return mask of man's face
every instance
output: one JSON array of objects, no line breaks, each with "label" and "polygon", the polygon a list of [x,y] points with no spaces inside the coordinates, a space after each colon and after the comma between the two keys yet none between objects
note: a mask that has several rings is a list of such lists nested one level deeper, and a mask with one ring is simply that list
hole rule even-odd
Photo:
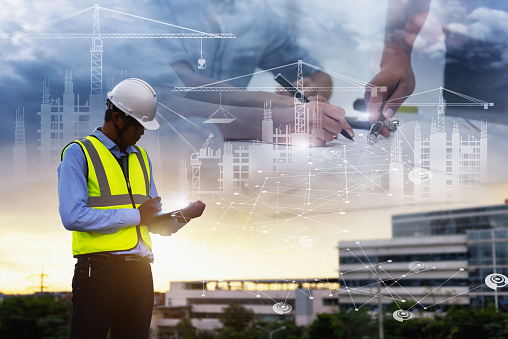
[{"label": "man's face", "polygon": [[117,125],[120,129],[121,133],[120,137],[125,146],[134,146],[144,133],[145,129],[140,123],[133,118],[128,116],[127,117],[123,117],[119,114],[117,121]]}]

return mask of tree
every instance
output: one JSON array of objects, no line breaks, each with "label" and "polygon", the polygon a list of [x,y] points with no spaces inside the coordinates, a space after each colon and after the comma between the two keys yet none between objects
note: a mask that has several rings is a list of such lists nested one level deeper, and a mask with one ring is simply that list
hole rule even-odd
[{"label": "tree", "polygon": [[308,333],[309,339],[330,338],[334,338],[334,330],[332,326],[334,314],[317,314],[316,319],[309,325],[308,329]]},{"label": "tree", "polygon": [[337,313],[335,313],[331,324],[336,338],[359,339],[366,337],[377,336],[377,328],[368,312],[367,308],[361,308],[357,311],[352,309],[348,311],[342,310]]},{"label": "tree", "polygon": [[237,338],[248,339],[252,338],[253,339],[257,338],[259,334],[259,330],[251,326],[254,319],[254,311],[246,308],[244,306],[236,304],[231,304],[227,307],[223,308],[223,313],[218,317],[224,327],[219,332],[218,339],[226,338],[231,339]]},{"label": "tree", "polygon": [[68,302],[64,302],[56,299],[54,295],[44,294],[45,295],[18,296],[5,298],[0,305],[0,338],[10,339],[11,338],[21,339],[26,338],[32,339],[36,338],[47,339],[53,339],[68,338],[70,331],[70,321],[72,310],[72,304]]}]

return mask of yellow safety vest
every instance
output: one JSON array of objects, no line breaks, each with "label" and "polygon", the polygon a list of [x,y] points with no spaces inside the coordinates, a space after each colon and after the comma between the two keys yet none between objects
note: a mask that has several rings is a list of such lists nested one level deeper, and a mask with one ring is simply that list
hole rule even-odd
[{"label": "yellow safety vest", "polygon": [[[73,142],[80,144],[86,158],[88,169],[87,185],[89,198],[86,206],[103,210],[107,209],[136,208],[150,198],[150,175],[148,158],[145,150],[135,145],[137,152],[129,153],[128,160],[128,177],[125,176],[123,170],[118,161],[109,150],[96,137],[89,136]],[[89,253],[126,251],[135,248],[141,239],[150,250],[152,245],[147,225],[133,225],[125,227],[112,234],[104,234],[96,232],[85,232],[73,231],[72,251],[74,256]],[[66,147],[62,154],[62,160],[64,155]]]}]

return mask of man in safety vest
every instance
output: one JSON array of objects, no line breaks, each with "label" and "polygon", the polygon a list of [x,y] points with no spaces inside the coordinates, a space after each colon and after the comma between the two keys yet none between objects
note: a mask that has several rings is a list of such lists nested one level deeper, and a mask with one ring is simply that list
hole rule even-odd
[{"label": "man in safety vest", "polygon": [[73,294],[73,311],[71,325],[71,338],[105,338],[110,330],[112,338],[148,338],[153,305],[153,284],[150,264],[154,260],[149,232],[167,235],[175,232],[191,219],[199,217],[206,206],[199,200],[168,217],[166,222],[151,223],[161,210],[161,199],[158,195],[153,179],[151,162],[145,150],[135,145],[146,129],[155,130],[160,127],[156,119],[157,103],[156,93],[151,86],[142,80],[132,78],[121,81],[108,95],[107,107],[103,126],[96,129],[92,135],[75,141],[67,146],[62,153],[62,161],[58,169],[59,210],[64,227],[72,232],[73,239],[72,244],[73,255],[77,258],[72,284]]}]

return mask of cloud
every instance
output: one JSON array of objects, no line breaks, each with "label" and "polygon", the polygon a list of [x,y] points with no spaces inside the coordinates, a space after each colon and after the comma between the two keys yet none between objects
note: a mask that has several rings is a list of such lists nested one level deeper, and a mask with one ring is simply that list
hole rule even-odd
[{"label": "cloud", "polygon": [[508,13],[502,10],[492,9],[484,7],[480,7],[473,10],[472,12],[461,17],[454,16],[447,27],[455,33],[459,33],[471,38],[496,43],[506,43],[506,39],[508,32]]},{"label": "cloud", "polygon": [[474,10],[469,16],[475,22],[468,27],[469,35],[474,38],[481,40],[484,40],[496,42],[506,42],[506,37],[508,33],[508,13],[501,10],[491,9],[482,7]]}]

